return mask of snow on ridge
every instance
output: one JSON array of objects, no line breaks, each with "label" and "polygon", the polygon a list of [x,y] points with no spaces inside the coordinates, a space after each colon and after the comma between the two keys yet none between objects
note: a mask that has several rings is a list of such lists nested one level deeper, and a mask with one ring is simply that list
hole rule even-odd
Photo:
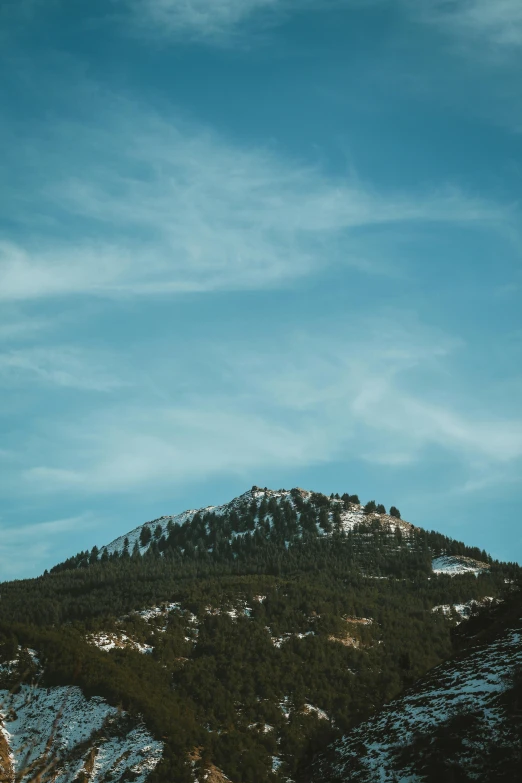
[{"label": "snow on ridge", "polygon": [[404,781],[417,779],[408,768],[398,769],[395,763],[396,753],[419,735],[428,735],[451,718],[457,710],[483,717],[483,732],[494,742],[501,737],[503,715],[495,699],[508,687],[510,676],[522,662],[522,636],[519,630],[511,630],[489,645],[476,648],[465,658],[446,662],[436,667],[424,677],[421,683],[399,698],[384,706],[381,711],[352,730],[330,748],[334,755],[332,763],[326,771],[321,767],[319,780],[329,776],[338,780],[391,782],[399,778]]},{"label": "snow on ridge", "polygon": [[[115,552],[122,553],[127,539],[128,543],[128,550],[130,554],[137,542],[142,555],[148,550],[150,543],[142,547],[139,542],[140,534],[143,528],[149,528],[152,534],[160,525],[162,535],[166,535],[169,523],[181,525],[188,520],[192,520],[197,513],[206,513],[211,512],[219,516],[231,511],[244,504],[256,500],[273,497],[278,499],[287,498],[293,505],[292,492],[298,491],[304,500],[309,500],[313,493],[301,488],[272,490],[255,486],[228,502],[217,506],[211,505],[197,509],[186,510],[176,515],[166,515],[147,522],[120,536],[101,548],[100,553],[106,552],[110,555]],[[341,526],[345,532],[351,530],[357,525],[370,522],[374,519],[379,521],[383,525],[389,527],[392,532],[398,529],[407,534],[415,527],[404,520],[385,514],[374,512],[369,515],[365,514],[363,505],[352,504],[349,510],[343,508],[341,512]],[[334,501],[342,505],[343,500],[335,497]],[[318,529],[319,534],[324,534]]]},{"label": "snow on ridge", "polygon": [[[266,496],[285,497],[290,495],[290,490],[266,490],[255,487],[224,504],[217,506],[211,505],[197,509],[188,509],[176,515],[166,515],[147,522],[135,528],[126,534],[120,536],[101,548],[101,553],[106,551],[109,555],[116,551],[122,553],[127,538],[128,542],[128,551],[132,552],[135,542],[139,542],[140,533],[143,528],[149,528],[153,534],[159,524],[163,535],[166,533],[169,522],[180,525],[194,517],[198,513],[205,513],[212,512],[219,516],[252,499],[258,499]],[[139,549],[142,554],[147,551],[149,544]],[[307,496],[311,494],[302,490]]]},{"label": "snow on ridge", "polygon": [[162,528],[162,535],[166,535],[169,522],[182,525],[186,521],[192,519],[198,511],[203,511],[208,509],[190,509],[173,516],[163,516],[140,525],[124,535],[120,536],[101,548],[100,553],[101,555],[105,550],[109,555],[115,552],[122,553],[125,547],[125,541],[128,540],[128,551],[131,553],[137,541],[142,555],[149,548],[149,544],[141,548],[139,542],[140,534],[143,528],[149,528],[153,534],[158,525]]},{"label": "snow on ridge", "polygon": [[[143,783],[162,758],[163,744],[150,735],[143,723],[131,721],[126,714],[111,706],[101,697],[86,699],[78,686],[45,688],[34,685],[22,685],[18,692],[0,689],[0,729],[10,751],[12,770],[19,776],[23,770],[17,768],[23,758],[26,766],[47,758],[55,760],[56,766],[55,783],[64,783],[79,776],[92,764],[89,780],[93,783],[100,783],[110,776],[119,780],[130,773],[135,783]],[[21,783],[34,779],[30,773],[19,778]]]},{"label": "snow on ridge", "polygon": [[487,563],[464,556],[448,555],[442,555],[432,560],[432,569],[435,574],[445,574],[451,576],[468,573],[472,573],[476,576],[488,570],[491,566]]},{"label": "snow on ridge", "polygon": [[374,520],[378,521],[381,525],[389,527],[392,533],[398,530],[402,533],[409,534],[416,527],[405,520],[394,517],[386,513],[372,512],[366,515],[363,504],[356,505],[354,504],[350,509],[341,511],[341,523],[343,530],[347,531],[351,530],[357,525],[366,524],[370,523]]},{"label": "snow on ridge", "polygon": [[[450,618],[454,612],[464,620],[469,619],[475,609],[488,604],[498,604],[503,600],[490,596],[485,596],[484,598],[479,600],[473,599],[465,603],[437,605],[433,607],[432,612],[441,612],[446,616]],[[460,624],[459,620],[456,624]]]},{"label": "snow on ridge", "polygon": [[[275,491],[271,490],[266,491],[256,488],[247,491],[241,495],[226,503],[218,506],[211,505],[197,509],[188,509],[176,515],[165,515],[145,523],[135,528],[126,534],[120,536],[101,548],[101,552],[106,551],[109,555],[116,551],[122,553],[127,538],[128,542],[128,549],[131,553],[135,543],[139,540],[142,528],[149,528],[153,534],[158,525],[162,528],[162,535],[166,534],[169,522],[180,525],[194,517],[198,513],[205,513],[212,512],[219,516],[245,502],[254,499],[267,495],[280,496],[290,495],[290,491],[284,490]],[[142,554],[147,551],[149,544],[139,549]]]}]

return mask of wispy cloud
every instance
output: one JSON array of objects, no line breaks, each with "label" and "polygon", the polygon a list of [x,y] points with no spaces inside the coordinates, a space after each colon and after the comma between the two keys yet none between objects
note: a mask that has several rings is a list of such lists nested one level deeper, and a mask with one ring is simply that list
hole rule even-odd
[{"label": "wispy cloud", "polygon": [[[0,299],[11,301],[77,294],[102,296],[145,295],[221,290],[271,288],[336,264],[382,269],[384,254],[375,259],[374,237],[365,255],[364,230],[380,225],[403,226],[414,223],[456,223],[504,231],[515,217],[512,209],[464,194],[451,187],[427,193],[380,192],[362,182],[331,178],[318,168],[301,164],[267,148],[237,147],[213,133],[174,117],[159,117],[149,109],[113,99],[117,109],[104,106],[95,111],[96,125],[62,123],[49,130],[49,148],[41,149],[42,142],[35,142],[26,160],[30,168],[33,158],[52,161],[44,184],[36,180],[30,197],[26,187],[20,203],[5,204],[11,218],[20,225],[25,238],[13,237],[0,245]],[[61,159],[59,176],[55,173],[53,161],[58,149],[68,149]],[[69,226],[73,226],[74,240],[66,237]]]},{"label": "wispy cloud", "polygon": [[0,343],[11,343],[17,341],[23,341],[29,338],[33,338],[37,335],[49,330],[51,326],[51,320],[47,318],[40,318],[17,312],[5,312],[0,317]]},{"label": "wispy cloud", "polygon": [[[252,34],[256,27],[279,24],[288,17],[307,9],[323,12],[333,6],[349,8],[366,7],[370,4],[387,6],[392,4],[390,0],[325,0],[321,3],[316,0],[240,0],[116,0],[124,3],[130,9],[134,23],[143,30],[152,29],[156,34],[187,37],[211,43],[237,45],[239,35],[247,30]],[[480,39],[498,47],[520,47],[522,43],[522,7],[519,0],[455,0],[430,0],[420,3],[415,0],[401,0],[413,17],[442,26],[450,33],[459,37]]]},{"label": "wispy cloud", "polygon": [[281,13],[288,5],[287,0],[123,0],[130,6],[135,22],[141,25],[152,25],[156,31],[176,35],[188,35],[216,42],[229,39],[239,26],[254,17],[266,19],[266,13]]},{"label": "wispy cloud", "polygon": [[452,3],[445,0],[429,0],[424,4],[414,3],[414,13],[419,13],[424,20],[442,26],[451,34],[463,39],[472,39],[475,43],[484,42],[496,47],[522,48],[522,4],[517,0],[461,0]]},{"label": "wispy cloud", "polygon": [[[280,405],[289,410],[296,409],[318,419],[338,444],[356,442],[361,444],[361,457],[380,464],[402,464],[426,458],[426,452],[434,446],[455,456],[473,469],[474,465],[507,464],[522,458],[522,420],[519,410],[508,416],[500,409],[495,413],[477,404],[470,412],[469,398],[471,388],[459,394],[454,390],[455,378],[449,371],[462,347],[459,342],[440,335],[432,335],[419,324],[409,327],[419,332],[414,338],[406,325],[396,321],[377,320],[377,325],[366,324],[367,334],[343,341],[330,338],[323,341],[308,337],[290,350],[286,358],[272,356],[272,360],[280,370],[274,376],[266,366],[255,376],[255,384]],[[430,378],[429,392],[420,380]],[[441,397],[447,401],[443,404],[437,400]]]},{"label": "wispy cloud", "polygon": [[[448,371],[458,360],[459,342],[405,322],[401,329],[396,319],[376,324],[365,319],[346,328],[344,338],[334,334],[289,336],[268,353],[236,345],[234,351],[214,346],[206,373],[212,395],[194,391],[188,402],[157,405],[149,396],[138,405],[121,405],[95,412],[78,423],[63,421],[41,431],[45,440],[53,439],[50,460],[37,448],[23,475],[24,488],[31,492],[126,492],[168,484],[172,486],[201,481],[217,475],[249,476],[259,470],[312,465],[351,457],[400,469],[412,462],[428,464],[434,448],[456,460],[471,480],[489,468],[512,470],[522,457],[522,420],[516,411],[511,414],[469,405],[468,397],[474,390],[465,388],[460,396],[454,392]],[[234,393],[224,394],[218,383],[224,371],[233,382]]]},{"label": "wispy cloud", "polygon": [[26,387],[33,379],[48,385],[89,391],[108,392],[122,386],[122,381],[103,367],[99,357],[92,357],[87,352],[76,347],[64,345],[21,349],[13,349],[0,353],[0,382],[11,387]]},{"label": "wispy cloud", "polygon": [[51,560],[53,564],[62,558],[71,554],[67,546],[67,536],[79,531],[94,530],[102,526],[103,520],[90,513],[85,513],[75,516],[13,527],[2,525],[2,536],[0,542],[0,581],[19,577],[21,572],[25,574],[37,573],[41,570],[42,564]]},{"label": "wispy cloud", "polygon": [[308,464],[312,452],[314,462],[321,462],[332,454],[327,435],[313,424],[300,431],[270,416],[264,416],[235,402],[237,407],[223,399],[206,398],[189,406],[153,407],[146,409],[134,407],[102,412],[90,417],[88,427],[71,425],[60,430],[63,443],[75,443],[81,455],[72,467],[61,467],[59,456],[52,464],[36,466],[27,470],[25,476],[26,486],[41,491],[70,490],[76,492],[127,492],[131,487],[179,486],[187,482],[199,482],[215,475],[248,476],[253,469],[275,468],[290,464],[296,466]]}]

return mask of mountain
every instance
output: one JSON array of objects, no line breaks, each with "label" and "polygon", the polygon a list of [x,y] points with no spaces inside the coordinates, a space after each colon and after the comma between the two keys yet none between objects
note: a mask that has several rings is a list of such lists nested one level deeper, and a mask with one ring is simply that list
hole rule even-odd
[{"label": "mountain", "polygon": [[[363,506],[356,495],[328,496],[298,488],[278,491],[255,487],[228,503],[153,520],[90,552],[80,552],[36,579],[2,583],[0,607],[0,662],[17,673],[18,701],[9,708],[12,679],[0,692],[6,758],[30,739],[37,755],[43,746],[53,750],[53,763],[63,777],[42,778],[63,781],[77,772],[81,780],[146,780],[156,783],[229,779],[233,783],[277,783],[306,780],[316,755],[370,719],[456,653],[462,630],[507,600],[521,571],[516,564],[499,563],[482,551],[401,520],[399,510],[370,502]],[[74,696],[74,714],[83,715],[91,701],[108,720],[102,727],[83,718],[87,734],[72,740],[63,727],[58,705],[65,691]],[[34,725],[38,711],[20,708],[31,682],[45,716],[53,714],[58,723]],[[135,737],[153,751],[137,760]],[[38,661],[37,669],[14,664],[33,655]],[[13,762],[20,769],[21,759],[14,757],[3,773],[9,781]],[[55,743],[55,732],[65,740]]]},{"label": "mountain", "polygon": [[522,615],[521,596],[517,593],[505,606],[499,605],[495,611],[497,623],[493,631],[477,634],[476,622],[464,631],[460,641],[467,639],[468,645],[448,661],[434,668],[402,696],[388,704],[374,716],[363,722],[334,744],[315,762],[311,779],[315,783],[396,783],[400,781],[426,783],[475,781],[485,783],[517,780],[522,772]]}]

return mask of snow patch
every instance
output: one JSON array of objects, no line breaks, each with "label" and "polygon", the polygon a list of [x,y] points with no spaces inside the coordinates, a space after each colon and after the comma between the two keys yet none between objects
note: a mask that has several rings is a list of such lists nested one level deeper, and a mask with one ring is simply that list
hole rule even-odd
[{"label": "snow patch", "polygon": [[36,686],[22,685],[17,693],[0,689],[0,718],[4,723],[2,731],[11,751],[13,769],[21,782],[31,780],[39,764],[52,764],[54,782],[59,783],[75,779],[91,765],[90,782],[99,783],[111,774],[115,780],[131,773],[136,783],[144,783],[149,773],[156,767],[162,756],[163,744],[155,740],[140,721],[131,721],[126,714],[110,706],[100,697],[85,698],[78,686],[46,688]]},{"label": "snow patch", "polygon": [[153,647],[139,642],[131,637],[122,632],[114,633],[104,632],[90,634],[86,638],[87,642],[96,646],[100,649],[107,652],[113,649],[122,648],[132,649],[144,654],[149,654],[153,652]]},{"label": "snow patch", "polygon": [[490,569],[490,564],[462,556],[443,555],[432,559],[432,569],[435,574],[445,574],[450,576],[454,576],[468,573],[472,573],[476,576]]},{"label": "snow patch", "polygon": [[305,702],[304,709],[304,713],[311,713],[316,715],[320,719],[329,721],[330,719],[327,713],[321,709]]},{"label": "snow patch", "polygon": [[445,616],[450,617],[456,613],[458,615],[464,620],[469,619],[473,612],[483,606],[500,603],[501,599],[496,598],[489,596],[487,596],[480,600],[472,599],[466,603],[439,605],[433,607],[431,612],[442,612]]},{"label": "snow patch", "polygon": [[304,638],[311,635],[315,635],[314,631],[312,631],[293,633],[288,632],[279,637],[272,636],[271,630],[267,625],[266,629],[271,636],[272,643],[275,647],[279,648],[286,642],[293,637],[300,639]]}]

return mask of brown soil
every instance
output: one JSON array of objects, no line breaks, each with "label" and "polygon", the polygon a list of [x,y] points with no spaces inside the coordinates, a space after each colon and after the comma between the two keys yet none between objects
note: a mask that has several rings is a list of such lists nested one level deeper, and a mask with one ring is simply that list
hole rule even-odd
[{"label": "brown soil", "polygon": [[346,622],[351,624],[370,625],[372,624],[372,620],[373,619],[369,618],[347,617],[345,618],[344,618]]},{"label": "brown soil", "polygon": [[[213,764],[209,764],[205,772],[205,778],[204,776],[205,783],[231,783],[230,779],[224,775],[222,771]],[[188,755],[191,762],[198,762],[201,758],[201,748],[194,748],[192,752]]]},{"label": "brown soil", "polygon": [[340,637],[332,635],[329,635],[328,639],[342,644],[345,646],[349,646],[357,648],[360,644],[359,640],[354,638],[349,635],[344,636]]},{"label": "brown soil", "polygon": [[206,783],[230,783],[230,781],[218,768],[211,764],[208,769],[208,775],[205,779]]},{"label": "brown soil", "polygon": [[[5,736],[1,730],[0,731],[0,783],[11,783],[14,779],[14,771],[11,762],[9,745]],[[0,721],[0,729],[1,729],[3,725]]]}]

